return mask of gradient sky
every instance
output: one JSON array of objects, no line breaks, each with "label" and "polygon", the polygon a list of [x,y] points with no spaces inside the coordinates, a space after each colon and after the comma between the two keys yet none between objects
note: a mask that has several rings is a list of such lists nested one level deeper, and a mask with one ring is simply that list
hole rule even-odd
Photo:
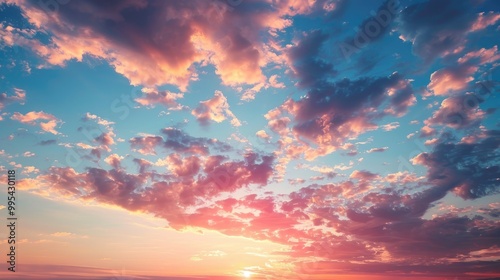
[{"label": "gradient sky", "polygon": [[[6,187],[7,170],[16,170],[18,183],[17,273],[7,272],[5,239],[0,240],[0,279],[137,279],[480,279],[500,277],[500,103],[498,94],[500,74],[500,1],[409,0],[405,1],[282,0],[96,1],[58,0],[7,0],[0,3],[0,170]],[[7,187],[0,188],[0,217],[7,218]],[[0,234],[8,235],[2,225]]]}]

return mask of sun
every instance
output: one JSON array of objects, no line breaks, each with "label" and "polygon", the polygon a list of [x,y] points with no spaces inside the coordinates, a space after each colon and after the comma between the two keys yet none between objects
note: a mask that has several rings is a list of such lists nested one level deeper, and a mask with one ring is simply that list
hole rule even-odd
[{"label": "sun", "polygon": [[248,271],[243,271],[242,273],[245,278],[250,278],[252,274],[252,272]]}]

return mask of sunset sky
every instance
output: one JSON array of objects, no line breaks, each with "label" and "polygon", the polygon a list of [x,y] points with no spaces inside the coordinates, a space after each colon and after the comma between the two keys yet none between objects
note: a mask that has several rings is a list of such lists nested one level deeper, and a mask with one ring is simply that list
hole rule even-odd
[{"label": "sunset sky", "polygon": [[[154,1],[6,0],[0,4],[0,166],[2,185],[0,196],[0,279],[343,279],[488,279],[500,277],[500,82],[500,0],[466,0],[349,1],[337,0],[218,0]],[[7,170],[16,170],[16,184],[16,273],[7,270]]]}]

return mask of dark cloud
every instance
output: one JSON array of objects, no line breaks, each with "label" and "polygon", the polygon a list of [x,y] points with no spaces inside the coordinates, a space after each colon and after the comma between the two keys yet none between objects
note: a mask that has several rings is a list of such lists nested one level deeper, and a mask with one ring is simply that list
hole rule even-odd
[{"label": "dark cloud", "polygon": [[3,108],[7,105],[15,102],[23,104],[26,98],[26,94],[24,90],[20,89],[14,88],[14,95],[10,95],[10,96],[5,93],[1,93],[0,96],[0,110],[5,109]]},{"label": "dark cloud", "polygon": [[156,154],[156,148],[161,147],[168,151],[172,151],[180,153],[187,153],[205,155],[209,154],[210,149],[220,152],[227,152],[231,150],[231,146],[215,139],[191,136],[176,128],[170,127],[161,130],[163,136],[150,135],[135,137],[129,140],[132,148],[143,154]]},{"label": "dark cloud", "polygon": [[[290,101],[287,108],[295,117],[295,124],[293,128],[298,135],[310,140],[319,145],[342,146],[347,138],[356,136],[377,127],[374,122],[387,114],[393,114],[398,115],[406,110],[414,98],[412,87],[397,73],[388,77],[374,78],[363,78],[356,80],[344,79],[335,83],[323,83],[320,87],[310,90],[305,97],[297,101]],[[385,101],[389,101],[391,106],[386,107],[384,111],[379,110],[385,106]],[[387,95],[387,92],[392,89],[397,92],[391,96]]]},{"label": "dark cloud", "polygon": [[334,68],[332,64],[321,58],[320,54],[322,46],[328,38],[328,35],[319,30],[317,30],[310,33],[295,46],[289,49],[287,55],[295,75],[299,80],[298,85],[301,87],[315,87],[317,83],[334,76],[337,72]]},{"label": "dark cloud", "polygon": [[[194,65],[203,61],[211,63],[215,66],[216,72],[226,85],[253,84],[266,80],[260,68],[266,63],[264,57],[265,53],[261,32],[272,28],[281,29],[283,19],[290,11],[281,12],[272,9],[267,1],[252,1],[234,8],[223,1],[156,1],[129,0],[125,1],[69,1],[63,4],[56,3],[51,6],[49,2],[25,1],[18,2],[26,18],[52,36],[50,43],[33,40],[25,43],[25,47],[31,49],[52,65],[62,65],[72,59],[82,60],[83,55],[87,54],[107,60],[117,72],[129,79],[132,84],[154,87],[165,84],[174,84],[184,92],[194,74]],[[155,102],[169,105],[174,104],[176,95],[164,96],[156,94],[150,94],[140,99],[150,107]],[[193,36],[202,34],[195,43]],[[51,52],[42,51],[47,47],[51,48]],[[209,53],[214,57],[207,61]],[[203,46],[203,50],[198,49],[198,45]],[[78,52],[71,52],[77,48]]]},{"label": "dark cloud", "polygon": [[486,136],[478,142],[470,143],[452,143],[449,141],[444,141],[436,145],[433,151],[429,153],[422,153],[413,159],[414,163],[422,164],[428,168],[427,179],[435,186],[446,191],[453,190],[456,194],[465,199],[473,199],[485,196],[494,193],[498,193],[499,189],[498,178],[500,178],[499,157],[500,159],[500,131],[496,130],[486,131]]},{"label": "dark cloud", "polygon": [[57,142],[58,141],[54,139],[51,139],[47,140],[43,140],[39,142],[38,141],[38,145],[44,146],[56,144]]},{"label": "dark cloud", "polygon": [[464,95],[453,96],[444,100],[438,110],[436,110],[432,116],[424,122],[427,125],[446,125],[458,129],[463,129],[473,127],[477,127],[483,118],[486,116],[487,112],[482,111],[478,105],[485,101],[472,94],[466,94]]},{"label": "dark cloud", "polygon": [[458,1],[446,0],[440,1],[426,1],[411,5],[405,8],[400,14],[398,30],[406,40],[412,41],[414,53],[423,58],[426,63],[432,62],[435,58],[453,53],[460,50],[466,44],[466,37],[469,32],[478,31],[488,26],[492,22],[481,21],[483,17],[473,12],[476,8],[473,0]]}]

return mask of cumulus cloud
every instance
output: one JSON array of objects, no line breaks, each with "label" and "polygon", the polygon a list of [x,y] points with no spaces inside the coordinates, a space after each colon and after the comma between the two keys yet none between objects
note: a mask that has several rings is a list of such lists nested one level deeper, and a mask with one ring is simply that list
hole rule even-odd
[{"label": "cumulus cloud", "polygon": [[[449,97],[442,102],[438,110],[436,110],[430,118],[424,121],[429,130],[433,130],[428,126],[435,125],[444,125],[458,129],[462,129],[477,126],[481,120],[485,117],[487,113],[479,108],[479,104],[483,102],[476,95],[470,94]],[[431,134],[427,134],[422,136],[433,135]]]},{"label": "cumulus cloud", "polygon": [[328,77],[333,77],[336,73],[332,64],[319,57],[323,43],[328,39],[328,35],[320,30],[316,30],[308,34],[294,46],[287,50],[287,56],[288,62],[291,66],[294,74],[299,80],[298,85],[302,87],[308,87],[313,85],[319,81],[321,81]]},{"label": "cumulus cloud", "polygon": [[415,100],[411,84],[403,79],[398,73],[387,77],[373,78],[363,78],[356,80],[344,79],[335,83],[319,82],[317,86],[310,90],[305,97],[298,100],[289,99],[278,108],[276,112],[268,116],[270,128],[276,132],[283,131],[291,120],[286,117],[278,117],[286,113],[293,115],[293,130],[295,137],[305,140],[318,147],[317,151],[309,153],[311,158],[327,154],[340,148],[346,148],[345,143],[347,139],[356,137],[363,133],[378,128],[376,121],[387,115],[402,115]]},{"label": "cumulus cloud", "polygon": [[[25,38],[9,32],[12,43],[31,49],[50,65],[63,65],[72,58],[81,62],[85,55],[91,55],[105,60],[114,67],[115,71],[125,76],[131,84],[152,87],[168,84],[177,85],[181,91],[186,91],[189,82],[197,78],[195,71],[197,65],[212,64],[224,84],[234,86],[242,84],[256,84],[267,81],[261,69],[271,62],[276,53],[265,44],[272,38],[262,37],[265,31],[275,32],[289,26],[291,22],[287,16],[317,11],[304,1],[280,1],[274,10],[268,0],[249,1],[235,9],[221,1],[194,1],[188,2],[154,1],[148,2],[139,0],[104,4],[99,1],[72,1],[67,3],[56,13],[45,13],[43,5],[39,5],[31,1],[12,0],[8,3],[13,3],[21,7],[23,14],[39,31],[48,33],[51,37],[50,43]],[[335,6],[330,5],[330,11],[335,10]],[[259,8],[266,5],[267,9]]]},{"label": "cumulus cloud", "polygon": [[208,125],[210,121],[213,121],[219,123],[229,118],[231,125],[236,126],[241,126],[241,123],[238,119],[229,108],[230,108],[229,104],[226,98],[221,91],[216,91],[213,98],[205,101],[201,101],[198,107],[191,112],[197,119],[201,125]]},{"label": "cumulus cloud", "polygon": [[449,95],[455,93],[461,93],[470,88],[470,82],[474,80],[474,76],[481,65],[493,63],[500,59],[500,55],[498,52],[497,46],[494,46],[488,50],[483,48],[479,50],[470,52],[459,58],[456,65],[447,66],[432,73],[430,78],[430,82],[427,87],[434,95]]},{"label": "cumulus cloud", "polygon": [[[322,52],[335,33],[318,30],[282,40],[280,33],[292,24],[293,16],[332,14],[343,6],[343,1],[329,0],[251,0],[234,9],[222,1],[71,1],[56,13],[46,14],[37,3],[17,0],[25,16],[50,39],[43,42],[18,36],[16,31],[4,29],[0,35],[10,42],[34,50],[48,65],[63,65],[72,59],[81,61],[86,54],[104,60],[133,84],[143,84],[142,95],[134,100],[143,107],[163,106],[169,110],[188,109],[181,105],[191,81],[198,79],[198,72],[215,71],[223,85],[237,87],[244,100],[251,100],[262,89],[282,89],[289,84],[284,75],[291,76],[300,93],[292,89],[287,96],[256,107],[260,110],[272,106],[264,116],[264,127],[252,126],[253,137],[236,132],[222,137],[246,149],[238,149],[223,141],[199,134],[190,134],[183,127],[194,128],[185,122],[152,133],[128,132],[129,154],[120,154],[116,149],[122,140],[114,122],[89,112],[83,115],[78,143],[58,143],[86,153],[80,157],[89,161],[77,168],[54,166],[46,170],[17,163],[2,149],[0,155],[27,176],[18,180],[20,190],[52,198],[77,199],[149,214],[163,219],[174,229],[212,230],[231,236],[239,236],[282,244],[290,249],[278,252],[289,267],[296,265],[293,276],[312,274],[302,264],[317,268],[313,273],[380,274],[393,279],[405,278],[410,270],[416,275],[430,273],[444,278],[471,273],[498,272],[498,261],[488,261],[498,254],[498,205],[493,203],[478,210],[448,208],[437,211],[441,199],[452,193],[460,199],[474,200],[499,193],[500,132],[479,125],[494,109],[482,109],[485,100],[468,92],[481,67],[496,64],[499,58],[497,46],[469,50],[468,35],[493,25],[499,20],[496,12],[473,14],[474,1],[425,1],[406,6],[397,25],[401,38],[412,42],[414,53],[429,63],[442,56],[446,61],[431,75],[424,98],[430,98],[433,111],[427,119],[412,120],[411,124],[423,123],[421,130],[400,128],[400,119],[417,102],[414,86],[428,83],[415,82],[398,72],[376,77],[337,77],[337,65]],[[431,137],[417,147],[425,150],[412,154],[410,162],[418,166],[418,172],[390,170],[390,165],[369,169],[375,156],[390,157],[388,142],[400,143],[395,128],[410,136]],[[204,98],[189,111],[201,125],[226,122],[236,127],[242,124],[235,109],[220,90]],[[33,111],[25,114],[14,113],[10,119],[56,134],[60,119],[43,111]],[[0,109],[14,102],[25,102],[24,91],[15,91],[14,95],[0,94]],[[49,234],[52,238],[66,239],[78,236],[63,230]],[[204,251],[191,259],[225,255],[219,251]],[[367,159],[351,158],[366,144]],[[440,125],[459,130],[439,137]],[[60,141],[36,139],[40,149]],[[20,157],[42,156],[25,150],[16,154]],[[270,149],[269,153],[257,151],[253,144]],[[164,90],[163,84],[174,84],[178,89]],[[266,267],[261,272],[277,273],[275,267]],[[391,26],[381,31],[376,41],[389,32]],[[412,114],[410,119],[402,119],[404,124],[418,116]],[[362,21],[361,27],[369,23],[372,17]],[[474,133],[467,134],[467,128],[475,128]],[[273,273],[277,279],[290,279]],[[263,68],[273,73],[266,77]],[[374,134],[361,139],[370,130]],[[361,64],[374,61],[360,59]]]},{"label": "cumulus cloud", "polygon": [[267,133],[267,132],[263,130],[260,130],[256,132],[256,136],[263,139],[268,140],[270,139],[270,137]]},{"label": "cumulus cloud", "polygon": [[[113,169],[89,168],[81,173],[69,168],[52,167],[47,173],[37,176],[35,181],[21,180],[20,188],[38,191],[42,188],[61,195],[116,205],[132,211],[144,211],[167,220],[170,226],[178,229],[189,227],[216,230],[225,234],[242,236],[289,245],[292,251],[281,252],[291,260],[308,262],[312,256],[326,258],[316,265],[322,265],[326,271],[337,269],[340,262],[346,271],[358,269],[359,262],[364,262],[363,271],[394,272],[394,264],[385,268],[384,262],[397,260],[395,269],[424,271],[413,260],[423,258],[434,265],[446,258],[476,259],[488,255],[489,249],[497,243],[495,237],[500,227],[493,220],[456,213],[428,219],[421,218],[434,203],[452,190],[464,198],[477,198],[497,191],[499,131],[486,131],[484,137],[473,143],[440,143],[431,152],[419,154],[413,161],[427,167],[429,172],[426,178],[407,172],[392,173],[385,176],[365,170],[354,170],[346,180],[335,183],[309,185],[279,197],[263,194],[246,194],[238,198],[219,196],[226,192],[234,192],[251,184],[266,185],[273,171],[274,157],[247,152],[239,160],[230,160],[224,156],[212,154],[200,157],[191,153],[188,149],[179,149],[165,158],[165,165],[172,174],[160,174],[150,169],[143,169],[137,174],[127,172],[116,165]],[[190,137],[173,128],[169,131],[184,143],[203,141],[199,138]],[[305,179],[290,180],[290,184],[304,184]],[[318,167],[318,171],[330,172],[334,167]],[[412,189],[411,194],[402,193],[400,189]],[[466,272],[473,268],[461,266]],[[28,186],[38,184],[37,190]],[[170,137],[161,141],[164,146]],[[489,215],[490,211],[483,211],[482,215]]]}]

